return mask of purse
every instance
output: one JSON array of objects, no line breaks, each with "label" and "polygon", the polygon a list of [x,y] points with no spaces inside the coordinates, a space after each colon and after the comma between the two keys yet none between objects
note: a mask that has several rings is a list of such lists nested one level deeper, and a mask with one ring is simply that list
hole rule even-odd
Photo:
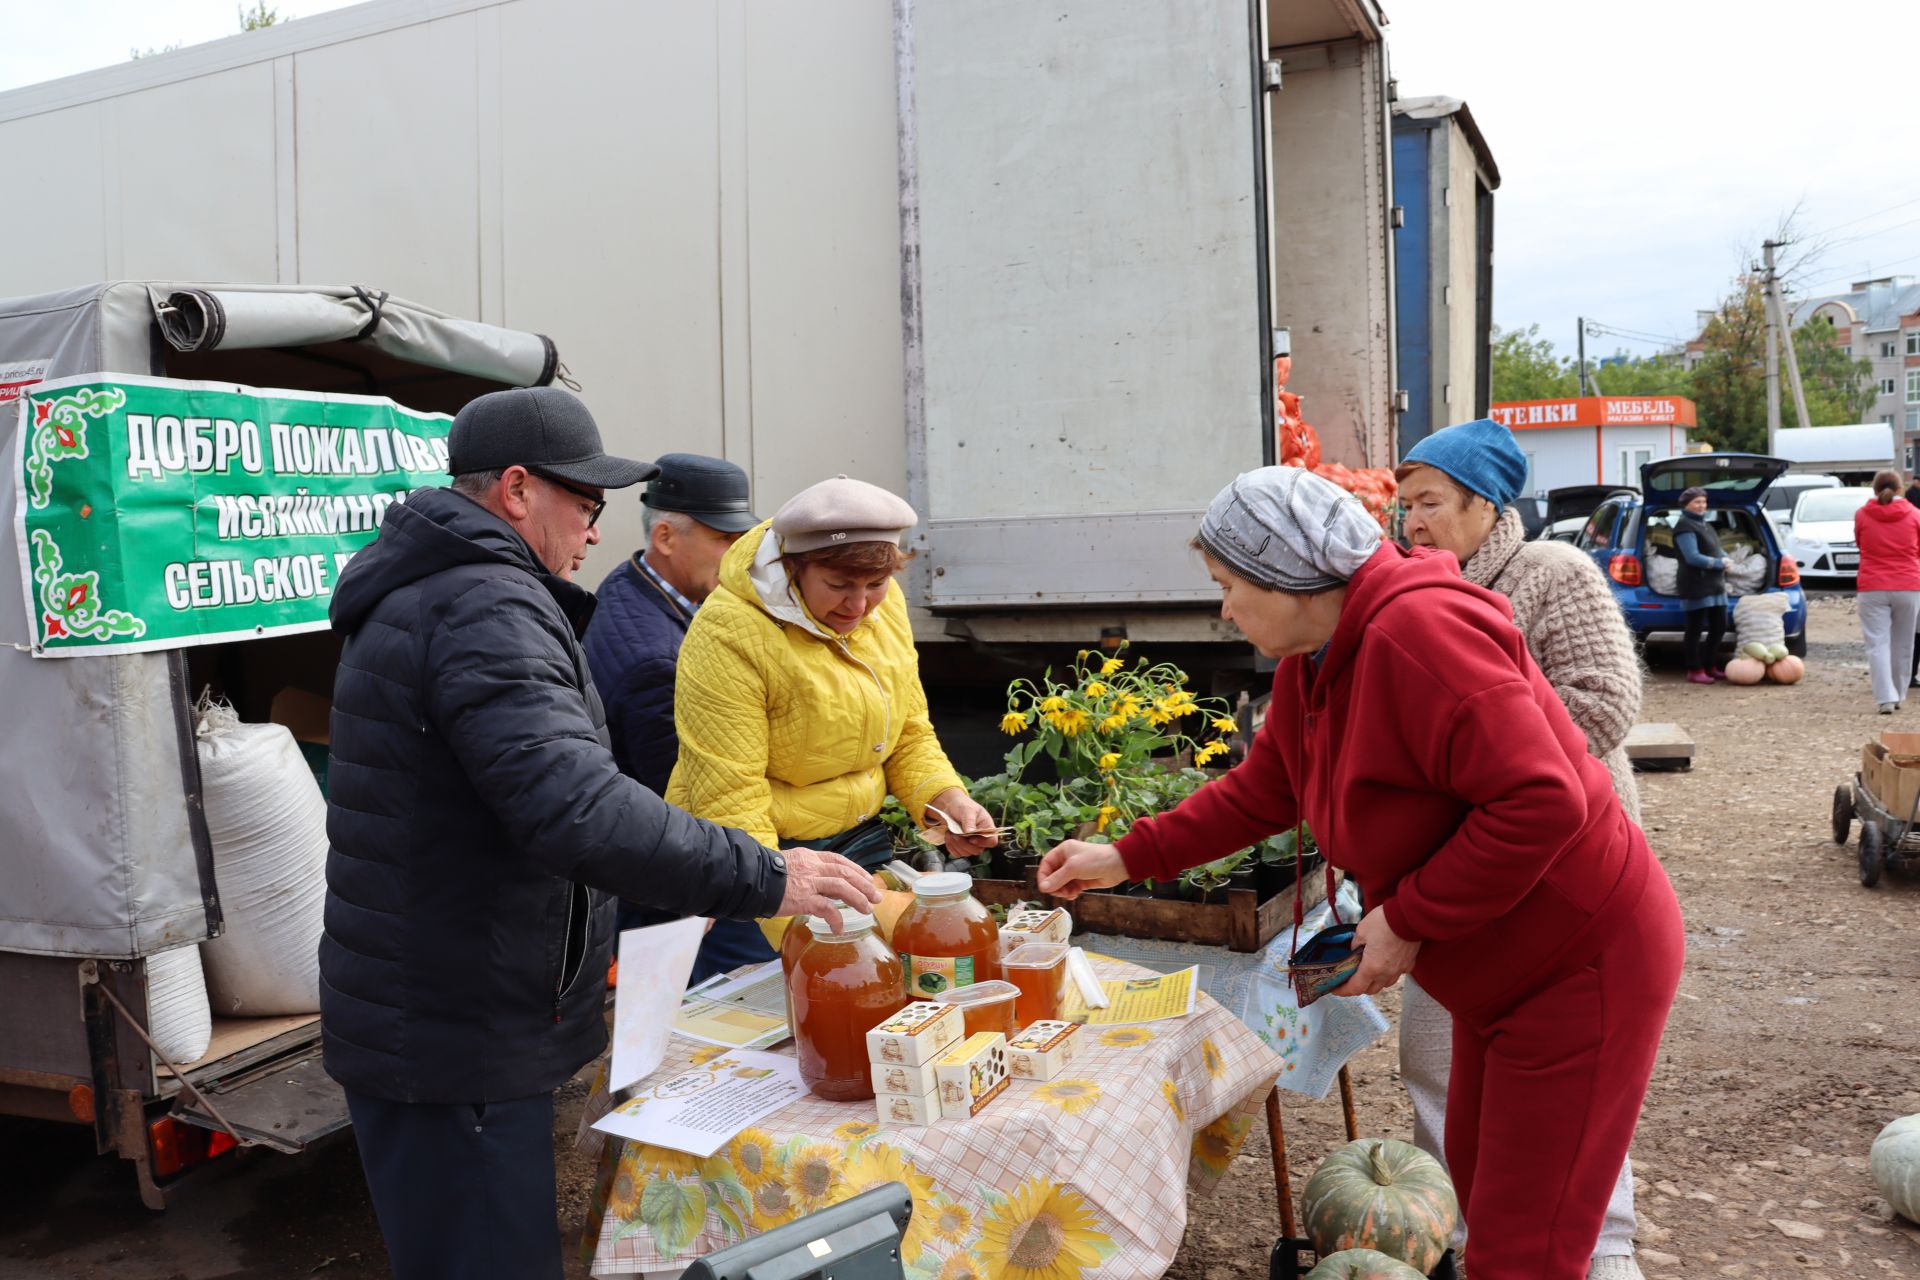
[{"label": "purse", "polygon": [[[1299,1008],[1303,1009],[1342,985],[1359,968],[1365,946],[1354,946],[1354,937],[1360,921],[1346,922],[1340,920],[1334,869],[1323,854],[1327,887],[1327,900],[1333,915],[1331,922],[1302,943],[1298,934],[1304,922],[1302,883],[1305,871],[1297,865],[1294,899],[1294,935],[1287,971]],[[1297,823],[1295,849],[1299,858],[1301,826]]]}]

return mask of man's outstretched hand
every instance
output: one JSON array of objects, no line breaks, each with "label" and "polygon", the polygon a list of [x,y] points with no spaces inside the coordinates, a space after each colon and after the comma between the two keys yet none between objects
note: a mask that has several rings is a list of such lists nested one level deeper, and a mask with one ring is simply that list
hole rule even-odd
[{"label": "man's outstretched hand", "polygon": [[778,913],[783,916],[808,915],[825,919],[836,933],[841,931],[841,916],[832,903],[843,902],[864,914],[871,914],[872,907],[882,899],[868,871],[838,853],[803,848],[791,848],[782,852],[788,866],[786,888]]}]

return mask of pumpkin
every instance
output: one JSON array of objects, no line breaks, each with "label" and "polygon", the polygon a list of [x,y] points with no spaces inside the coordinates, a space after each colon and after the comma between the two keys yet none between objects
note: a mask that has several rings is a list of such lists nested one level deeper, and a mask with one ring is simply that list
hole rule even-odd
[{"label": "pumpkin", "polygon": [[1728,662],[1725,671],[1727,679],[1733,683],[1743,685],[1753,685],[1759,683],[1766,673],[1766,667],[1758,660],[1743,656],[1735,658]]},{"label": "pumpkin", "polygon": [[1920,1222],[1920,1114],[1902,1117],[1889,1123],[1876,1138],[1870,1150],[1870,1169],[1873,1180],[1883,1196],[1897,1213],[1912,1221]]},{"label": "pumpkin", "polygon": [[1804,676],[1804,663],[1802,659],[1790,655],[1778,659],[1767,668],[1767,677],[1781,684],[1795,684]]},{"label": "pumpkin", "polygon": [[1460,1221],[1458,1202],[1450,1178],[1437,1160],[1414,1146],[1398,1140],[1373,1138],[1355,1141],[1329,1155],[1308,1181],[1304,1198],[1306,1229],[1316,1251],[1324,1257],[1346,1250],[1375,1250],[1402,1261],[1424,1276],[1438,1265]]},{"label": "pumpkin", "polygon": [[1423,1274],[1398,1259],[1371,1249],[1351,1249],[1325,1256],[1304,1280],[1424,1280]]}]

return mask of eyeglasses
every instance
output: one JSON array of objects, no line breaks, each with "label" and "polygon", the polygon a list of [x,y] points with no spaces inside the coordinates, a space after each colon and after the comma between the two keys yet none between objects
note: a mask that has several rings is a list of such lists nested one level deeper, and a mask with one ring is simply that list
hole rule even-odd
[{"label": "eyeglasses", "polygon": [[591,504],[591,510],[588,516],[587,525],[589,529],[594,527],[607,505],[607,499],[603,496],[598,496],[580,488],[564,480],[534,468],[526,468],[529,472],[575,495]]}]

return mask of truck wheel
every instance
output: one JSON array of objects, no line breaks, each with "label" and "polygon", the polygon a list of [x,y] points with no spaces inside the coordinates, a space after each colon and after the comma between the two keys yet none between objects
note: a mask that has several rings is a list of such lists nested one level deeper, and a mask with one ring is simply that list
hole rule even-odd
[{"label": "truck wheel", "polygon": [[1807,654],[1808,644],[1806,632],[1804,626],[1802,631],[1787,637],[1785,643],[1790,655],[1804,659]]},{"label": "truck wheel", "polygon": [[1842,847],[1847,843],[1851,825],[1855,814],[1851,786],[1846,783],[1836,787],[1832,809],[1832,828],[1834,843]]},{"label": "truck wheel", "polygon": [[1866,822],[1862,824],[1859,852],[1859,878],[1863,887],[1873,888],[1878,882],[1884,865],[1882,832],[1875,822]]}]

